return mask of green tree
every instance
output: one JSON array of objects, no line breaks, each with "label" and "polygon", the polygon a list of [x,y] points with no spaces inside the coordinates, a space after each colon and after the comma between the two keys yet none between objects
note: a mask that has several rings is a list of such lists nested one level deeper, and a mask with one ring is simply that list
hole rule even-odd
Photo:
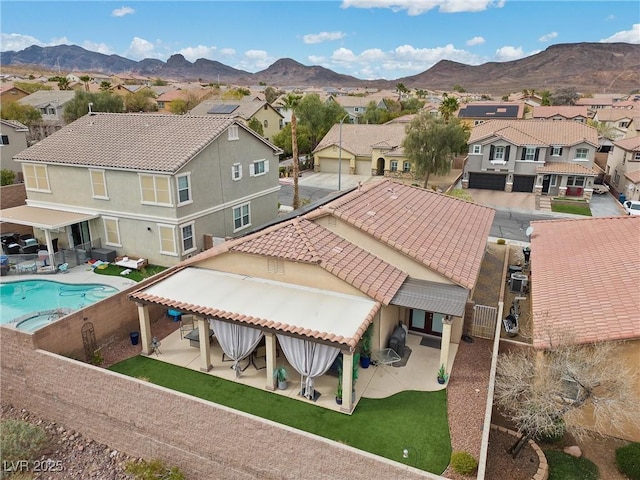
[{"label": "green tree", "polygon": [[151,82],[152,86],[164,86],[168,85],[168,82],[160,78],[156,78]]},{"label": "green tree", "polygon": [[443,100],[439,108],[439,111],[446,124],[450,119],[457,111],[459,107],[458,100],[454,97],[448,96],[445,92]]},{"label": "green tree", "polygon": [[65,77],[57,77],[57,82],[59,90],[65,91],[70,89],[70,84],[69,80]]},{"label": "green tree", "polygon": [[[292,144],[291,125],[289,122],[286,126],[271,138],[274,144],[283,150],[285,156],[288,157],[292,156]],[[297,129],[298,151],[301,152],[308,152],[312,151],[311,144],[311,134],[308,126],[298,122]]]},{"label": "green tree", "polygon": [[144,112],[157,111],[157,106],[153,100],[155,96],[152,90],[145,88],[141,88],[135,92],[127,94],[124,98],[125,112]]},{"label": "green tree", "polygon": [[422,89],[416,89],[415,92],[416,96],[420,99],[423,99],[427,97],[428,93],[428,92]]},{"label": "green tree", "polygon": [[183,97],[172,101],[169,106],[169,110],[173,113],[179,115],[184,115],[193,108],[200,103],[200,99],[192,92],[186,92]]},{"label": "green tree", "polygon": [[403,114],[411,114],[416,113],[424,107],[425,102],[417,98],[413,97],[406,100],[401,101],[402,108]]},{"label": "green tree", "polygon": [[251,118],[251,119],[248,123],[249,128],[257,133],[262,136],[264,135],[264,130],[262,124],[259,120],[255,118]]},{"label": "green tree", "polygon": [[83,91],[76,91],[75,97],[66,104],[63,116],[66,122],[70,123],[87,114],[89,110],[88,104],[92,102],[92,111],[97,112],[122,113],[124,108],[124,103],[121,97],[109,92],[88,93]]},{"label": "green tree", "polygon": [[12,185],[14,182],[16,177],[16,173],[14,171],[7,169],[4,169],[0,170],[0,182],[1,186]]},{"label": "green tree", "polygon": [[614,128],[608,124],[591,119],[588,119],[587,122],[588,125],[594,127],[597,131],[599,136],[611,140],[616,140],[616,132]]},{"label": "green tree", "polygon": [[274,88],[270,86],[269,86],[264,89],[265,98],[268,103],[273,104],[281,94],[282,92],[277,90]]},{"label": "green tree", "polygon": [[580,98],[575,87],[566,87],[560,89],[553,93],[551,100],[553,105],[575,105],[576,100]]},{"label": "green tree", "polygon": [[338,122],[346,113],[342,107],[336,102],[323,102],[317,94],[308,94],[301,98],[296,109],[296,116],[298,124],[307,126],[310,137],[310,150],[305,151],[299,148],[299,152],[308,153],[315,147],[326,134],[334,124]]},{"label": "green tree", "polygon": [[109,91],[111,87],[111,83],[108,81],[102,81],[100,84],[99,90],[104,92],[105,91]]},{"label": "green tree", "polygon": [[91,77],[87,75],[84,75],[78,78],[82,81],[84,85],[86,93],[87,92],[89,92],[89,83],[92,79]]},{"label": "green tree", "polygon": [[422,113],[412,120],[407,129],[407,134],[402,144],[407,158],[413,162],[418,177],[424,176],[424,188],[428,188],[428,181],[431,174],[444,175],[450,172],[453,156],[465,150],[469,136],[469,131],[462,126],[456,117],[447,123],[442,118],[434,118],[426,113]]},{"label": "green tree", "polygon": [[547,90],[543,90],[545,91],[540,92],[541,100],[541,105],[544,106],[550,106],[552,105],[552,101],[551,92]]},{"label": "green tree", "polygon": [[281,105],[292,112],[291,117],[291,128],[292,148],[293,170],[294,183],[293,200],[293,210],[297,209],[300,205],[299,192],[299,165],[298,150],[297,127],[296,109],[300,102],[302,96],[291,93],[288,93],[284,98],[279,101]]},{"label": "green tree", "polygon": [[30,126],[42,120],[41,112],[30,105],[23,105],[16,102],[9,102],[0,108],[0,118],[7,120],[15,120],[27,126]]},{"label": "green tree", "polygon": [[400,101],[402,97],[403,94],[407,94],[409,91],[406,86],[402,83],[397,83],[396,86],[396,90],[398,93],[398,101]]},{"label": "green tree", "polygon": [[367,106],[365,112],[361,118],[361,123],[368,124],[382,124],[390,120],[391,116],[390,111],[378,107],[375,101],[371,101]]},{"label": "green tree", "polygon": [[453,91],[456,92],[461,93],[465,93],[466,91],[463,87],[457,84],[453,86]]}]

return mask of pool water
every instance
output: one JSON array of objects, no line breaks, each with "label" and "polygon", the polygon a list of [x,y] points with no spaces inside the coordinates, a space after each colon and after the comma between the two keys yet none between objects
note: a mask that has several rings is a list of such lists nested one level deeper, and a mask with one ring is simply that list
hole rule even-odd
[{"label": "pool water", "polygon": [[0,323],[5,324],[14,322],[17,327],[23,330],[32,331],[56,320],[60,317],[117,293],[119,290],[111,286],[100,284],[68,284],[45,280],[26,280],[0,284]]}]

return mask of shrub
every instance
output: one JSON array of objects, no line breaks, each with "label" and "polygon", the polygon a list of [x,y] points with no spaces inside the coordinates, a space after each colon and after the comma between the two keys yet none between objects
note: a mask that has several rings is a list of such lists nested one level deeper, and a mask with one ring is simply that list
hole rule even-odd
[{"label": "shrub", "polygon": [[469,453],[465,451],[460,451],[456,452],[453,452],[451,456],[451,464],[454,471],[460,474],[465,475],[470,475],[474,473],[477,469],[478,463],[474,457]]},{"label": "shrub", "polygon": [[143,460],[139,461],[131,461],[127,463],[125,470],[128,473],[134,475],[137,480],[184,480],[185,478],[184,474],[176,467],[169,468],[161,459],[154,459],[150,461]]},{"label": "shrub", "polygon": [[506,240],[502,238],[499,238],[496,243],[499,245],[504,245],[506,244]]},{"label": "shrub", "polygon": [[44,429],[40,427],[21,420],[13,420],[5,420],[0,423],[0,450],[2,453],[2,460],[8,462],[22,460],[32,460],[36,458],[49,442],[49,438]]},{"label": "shrub", "polygon": [[8,169],[2,169],[0,172],[0,182],[2,186],[11,185],[15,182],[16,173],[15,172]]},{"label": "shrub", "polygon": [[577,458],[558,450],[543,450],[547,460],[549,468],[549,480],[596,480],[600,478],[599,469],[592,461],[584,457]]},{"label": "shrub", "polygon": [[640,443],[636,442],[616,449],[616,463],[619,470],[632,480],[640,480]]}]

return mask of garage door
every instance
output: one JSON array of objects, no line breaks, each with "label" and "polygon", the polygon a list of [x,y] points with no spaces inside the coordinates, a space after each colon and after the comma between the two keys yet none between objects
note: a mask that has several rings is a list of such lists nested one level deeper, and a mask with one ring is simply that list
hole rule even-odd
[{"label": "garage door", "polygon": [[356,175],[363,175],[370,176],[371,174],[371,162],[369,161],[356,161]]},{"label": "garage door", "polygon": [[[339,164],[338,160],[332,159],[320,159],[320,172],[325,173],[332,173],[337,174],[339,170]],[[344,160],[343,158],[342,163],[342,169],[341,173],[344,175],[349,173],[349,160]]]},{"label": "garage door", "polygon": [[533,192],[535,181],[536,176],[529,176],[515,175],[512,190],[514,192],[529,192],[529,193]]},{"label": "garage door", "polygon": [[506,175],[500,174],[478,173],[469,173],[469,188],[485,189],[492,190],[499,190],[504,191],[506,183]]}]

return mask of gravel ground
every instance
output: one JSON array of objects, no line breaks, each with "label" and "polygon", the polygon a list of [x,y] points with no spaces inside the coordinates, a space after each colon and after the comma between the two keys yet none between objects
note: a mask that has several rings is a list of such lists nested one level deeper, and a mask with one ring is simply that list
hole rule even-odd
[{"label": "gravel ground", "polygon": [[515,437],[498,430],[492,430],[490,434],[486,473],[485,478],[495,480],[530,480],[537,471],[539,464],[539,460],[537,455],[528,443],[520,452],[515,460],[507,451],[515,442]]}]

